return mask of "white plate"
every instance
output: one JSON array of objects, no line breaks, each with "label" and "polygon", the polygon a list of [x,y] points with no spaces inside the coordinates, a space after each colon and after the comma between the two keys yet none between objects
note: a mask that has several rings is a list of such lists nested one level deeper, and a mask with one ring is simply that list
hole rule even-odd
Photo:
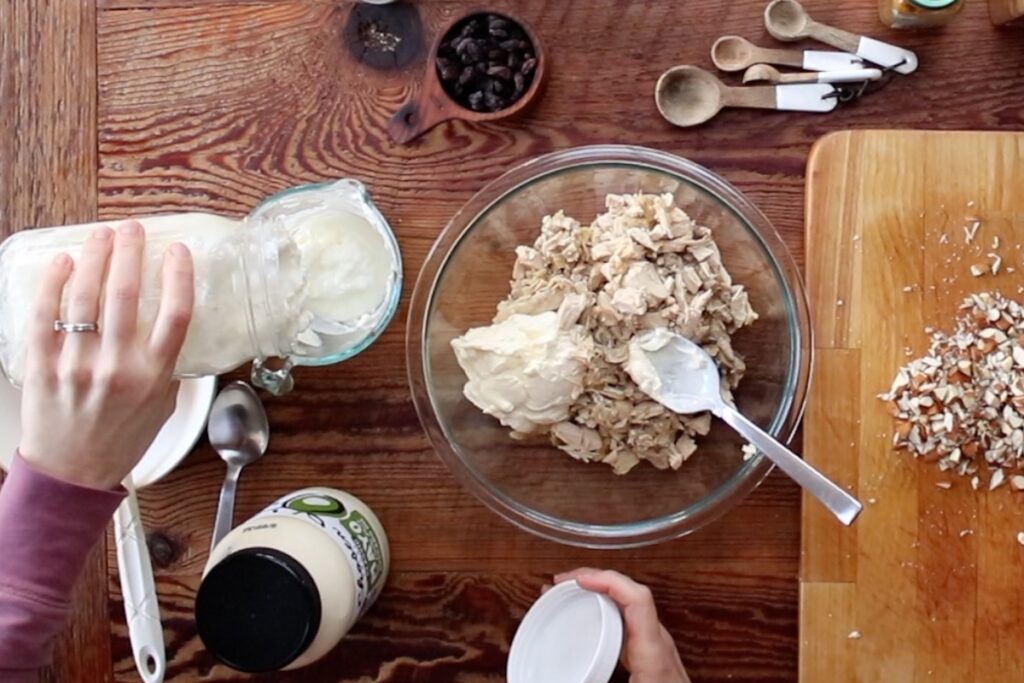
[{"label": "white plate", "polygon": [[[181,381],[176,410],[164,425],[153,443],[133,470],[132,477],[136,488],[141,488],[157,481],[172,471],[192,449],[204,431],[216,389],[217,378],[212,376]],[[7,469],[20,440],[20,393],[0,374],[0,467]],[[76,444],[68,444],[68,449],[74,449]]]}]

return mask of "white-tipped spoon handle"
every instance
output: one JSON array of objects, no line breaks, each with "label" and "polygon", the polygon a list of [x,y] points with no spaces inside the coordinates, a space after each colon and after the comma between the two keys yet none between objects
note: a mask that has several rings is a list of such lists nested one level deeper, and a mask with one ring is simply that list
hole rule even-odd
[{"label": "white-tipped spoon handle", "polygon": [[823,113],[833,111],[838,104],[838,99],[835,95],[835,90],[832,85],[825,83],[810,83],[806,84],[788,84],[775,86],[776,110],[816,112]]},{"label": "white-tipped spoon handle", "polygon": [[890,68],[902,74],[911,74],[918,68],[918,59],[915,53],[909,50],[867,37],[861,37],[856,54],[868,61],[883,67]]},{"label": "white-tipped spoon handle", "polygon": [[114,522],[118,567],[131,646],[139,674],[145,683],[161,683],[164,678],[166,666],[164,639],[155,584],[143,527],[141,522],[134,488],[129,480],[126,484],[128,495],[115,511]]},{"label": "white-tipped spoon handle", "polygon": [[755,108],[790,111],[820,112],[829,112],[835,109],[838,103],[833,85],[820,83],[802,83],[800,84],[772,85],[737,87],[724,87],[720,90],[722,106],[731,107]]},{"label": "white-tipped spoon handle", "polygon": [[862,510],[862,504],[855,498],[768,434],[736,410],[722,403],[718,412],[721,418],[774,463],[804,489],[813,495],[834,514],[839,521],[848,526],[853,522]]},{"label": "white-tipped spoon handle", "polygon": [[870,68],[868,69],[855,69],[840,71],[831,71],[819,73],[817,79],[819,83],[850,83],[879,80],[882,76],[882,70]]},{"label": "white-tipped spoon handle", "polygon": [[803,59],[802,68],[809,71],[837,71],[863,67],[865,61],[856,55],[848,52],[828,51],[817,51],[811,50],[803,52]]}]

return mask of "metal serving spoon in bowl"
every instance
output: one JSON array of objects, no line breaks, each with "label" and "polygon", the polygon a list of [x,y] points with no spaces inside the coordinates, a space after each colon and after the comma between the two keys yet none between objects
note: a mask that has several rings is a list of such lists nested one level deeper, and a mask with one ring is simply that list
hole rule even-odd
[{"label": "metal serving spoon in bowl", "polygon": [[688,414],[708,411],[720,418],[759,450],[803,488],[812,494],[845,525],[851,525],[862,510],[861,503],[723,400],[718,367],[704,349],[687,339],[662,328],[646,333],[631,343],[627,371],[644,392],[674,412]]}]

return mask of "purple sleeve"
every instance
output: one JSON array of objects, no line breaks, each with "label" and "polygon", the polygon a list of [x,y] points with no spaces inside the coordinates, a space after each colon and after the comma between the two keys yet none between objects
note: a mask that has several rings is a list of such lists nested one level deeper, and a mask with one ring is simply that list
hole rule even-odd
[{"label": "purple sleeve", "polygon": [[11,469],[0,491],[0,681],[7,683],[35,682],[38,670],[49,663],[55,639],[62,629],[70,606],[70,594],[92,547],[101,537],[114,511],[124,496],[123,492],[94,490],[55,479],[34,469],[16,454]]}]

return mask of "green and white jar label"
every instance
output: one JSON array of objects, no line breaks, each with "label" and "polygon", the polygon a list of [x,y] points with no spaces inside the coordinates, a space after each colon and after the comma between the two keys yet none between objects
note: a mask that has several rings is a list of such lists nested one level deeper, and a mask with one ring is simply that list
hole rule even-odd
[{"label": "green and white jar label", "polygon": [[305,520],[326,532],[342,549],[356,580],[358,613],[361,618],[377,599],[384,586],[387,571],[384,544],[366,514],[361,509],[366,507],[357,499],[348,495],[341,499],[320,491],[302,491],[277,500],[254,518],[287,516]]}]

